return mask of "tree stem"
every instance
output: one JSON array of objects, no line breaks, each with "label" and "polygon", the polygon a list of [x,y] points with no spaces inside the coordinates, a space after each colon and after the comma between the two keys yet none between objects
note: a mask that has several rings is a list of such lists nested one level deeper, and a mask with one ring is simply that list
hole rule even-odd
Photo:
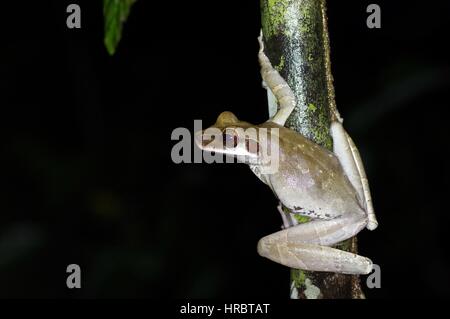
[{"label": "tree stem", "polygon": [[[285,125],[298,132],[318,144],[331,150],[333,142],[329,133],[330,123],[332,119],[330,110],[336,108],[333,83],[330,64],[330,54],[325,0],[261,0],[262,25],[265,45],[265,51],[272,64],[280,73],[290,86],[296,96],[296,107]],[[344,298],[364,298],[358,276],[321,272],[309,272],[291,268],[291,298],[295,299]],[[357,253],[356,236],[337,245],[336,248]],[[303,218],[299,218],[298,222],[308,222]],[[269,105],[269,111],[274,108]]]}]

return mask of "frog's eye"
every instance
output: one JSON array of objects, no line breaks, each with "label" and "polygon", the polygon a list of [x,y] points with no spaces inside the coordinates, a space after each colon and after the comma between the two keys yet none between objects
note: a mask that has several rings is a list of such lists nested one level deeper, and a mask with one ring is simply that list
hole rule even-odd
[{"label": "frog's eye", "polygon": [[259,143],[253,139],[248,138],[247,137],[245,141],[246,149],[249,153],[258,154],[260,150],[259,149]]},{"label": "frog's eye", "polygon": [[237,135],[231,132],[224,132],[223,135],[223,143],[224,147],[230,147],[234,148],[236,147],[238,143],[238,139]]}]

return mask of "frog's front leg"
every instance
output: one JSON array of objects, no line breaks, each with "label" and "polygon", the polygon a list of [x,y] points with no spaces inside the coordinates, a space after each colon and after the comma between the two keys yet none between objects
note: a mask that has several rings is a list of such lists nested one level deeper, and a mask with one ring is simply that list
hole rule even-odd
[{"label": "frog's front leg", "polygon": [[279,108],[275,115],[269,120],[283,126],[295,107],[296,103],[294,94],[288,84],[281,76],[276,69],[274,69],[269,59],[264,52],[264,46],[262,34],[262,30],[258,39],[260,47],[258,57],[261,69],[261,75],[263,79],[263,86],[266,86],[272,93],[279,105]]},{"label": "frog's front leg", "polygon": [[307,223],[300,224],[264,237],[258,242],[258,253],[262,256],[289,267],[311,271],[323,271],[350,274],[367,274],[371,272],[372,268],[372,262],[367,258],[348,252],[329,247],[330,246],[356,235],[366,225],[367,221],[366,217],[360,214],[348,214],[331,220],[314,220]]}]

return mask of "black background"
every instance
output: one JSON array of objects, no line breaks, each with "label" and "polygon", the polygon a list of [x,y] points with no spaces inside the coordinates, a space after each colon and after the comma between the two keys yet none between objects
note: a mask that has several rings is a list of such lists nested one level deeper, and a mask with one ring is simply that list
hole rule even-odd
[{"label": "black background", "polygon": [[[122,40],[115,56],[109,57],[103,45],[102,1],[55,1],[18,1],[2,4],[0,66],[0,102],[2,113],[2,160],[0,204],[0,297],[212,297],[266,297],[289,298],[289,270],[256,255],[256,244],[259,238],[279,229],[281,223],[273,194],[242,164],[174,164],[171,159],[171,132],[179,126],[193,131],[193,119],[202,119],[209,126],[221,111],[229,110],[248,122],[258,123],[267,120],[266,94],[261,87],[257,57],[260,14],[258,1],[137,1],[125,26]],[[447,241],[449,181],[448,132],[449,52],[447,48],[450,5],[443,2],[377,1],[382,11],[382,29],[366,28],[367,1],[335,1],[328,1],[332,64],[338,106],[347,129],[359,147],[364,160],[380,225],[375,232],[363,231],[359,234],[360,253],[381,266],[381,289],[364,289],[369,298],[428,297],[449,297],[449,282]],[[66,265],[78,263],[82,270],[82,290],[66,289]],[[82,29],[66,28],[66,6],[72,2],[81,4]]]}]

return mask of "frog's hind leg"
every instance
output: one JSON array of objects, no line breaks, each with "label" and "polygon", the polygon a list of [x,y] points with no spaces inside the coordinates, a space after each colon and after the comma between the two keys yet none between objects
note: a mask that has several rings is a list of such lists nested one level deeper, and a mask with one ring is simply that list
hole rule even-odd
[{"label": "frog's hind leg", "polygon": [[329,247],[328,247],[352,236],[359,232],[366,224],[366,218],[360,214],[351,214],[345,217],[341,217],[331,220],[316,220],[306,223],[297,225],[281,231],[271,234],[259,240],[258,247],[258,253],[262,256],[289,267],[294,268],[312,271],[324,271],[351,274],[368,274],[372,269],[372,262],[367,258],[352,253]]},{"label": "frog's hind leg", "polygon": [[295,244],[278,245],[269,249],[273,250],[268,254],[264,252],[264,248],[260,248],[263,244],[258,244],[258,251],[260,255],[268,258],[287,267],[309,271],[319,271],[358,275],[369,274],[372,270],[373,264],[369,259],[352,253],[329,247],[309,244],[305,243],[299,243]]},{"label": "frog's hind leg", "polygon": [[338,158],[345,172],[351,183],[357,192],[367,213],[368,219],[367,229],[374,230],[378,225],[373,206],[368,182],[361,157],[357,148],[353,141],[339,121],[333,121],[330,129],[333,140],[334,147],[333,151]]}]

